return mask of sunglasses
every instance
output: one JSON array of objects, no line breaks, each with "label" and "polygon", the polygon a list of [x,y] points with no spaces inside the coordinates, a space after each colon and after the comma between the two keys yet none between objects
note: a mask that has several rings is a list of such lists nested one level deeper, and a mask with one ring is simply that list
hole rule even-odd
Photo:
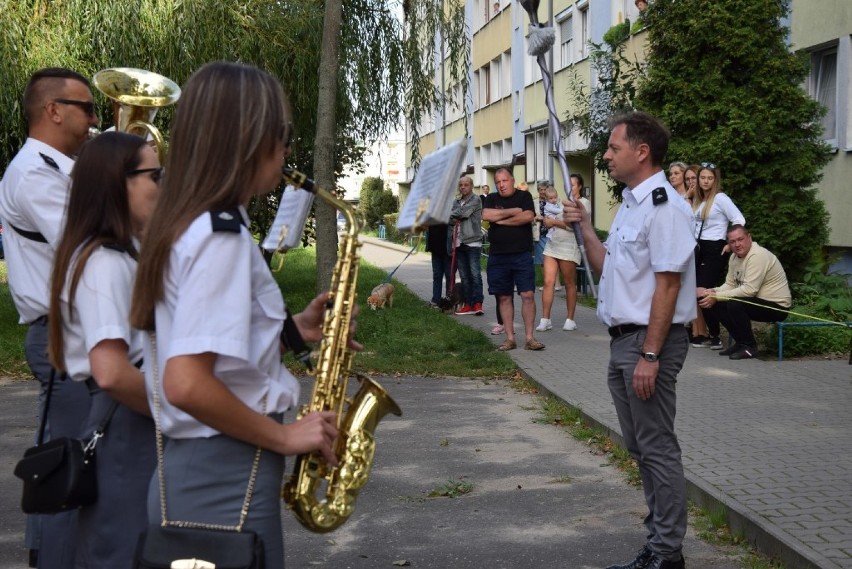
[{"label": "sunglasses", "polygon": [[156,183],[160,182],[164,174],[164,167],[158,167],[156,168],[148,168],[132,170],[126,173],[128,177],[130,177],[146,173],[150,173],[150,178]]},{"label": "sunglasses", "polygon": [[702,162],[701,165],[703,168],[716,169],[716,165],[714,163],[710,162]]},{"label": "sunglasses", "polygon": [[92,102],[76,100],[66,99],[55,99],[54,102],[66,105],[76,106],[82,109],[88,116],[93,117],[95,116],[95,104]]}]

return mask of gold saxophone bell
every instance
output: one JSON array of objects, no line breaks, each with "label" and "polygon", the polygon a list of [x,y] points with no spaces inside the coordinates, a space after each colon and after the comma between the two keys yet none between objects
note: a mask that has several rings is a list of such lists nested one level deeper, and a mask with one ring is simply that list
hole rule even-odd
[{"label": "gold saxophone bell", "polygon": [[165,142],[160,132],[152,123],[157,111],[161,108],[175,104],[181,95],[181,89],[176,83],[166,77],[150,71],[132,68],[122,67],[100,70],[93,78],[94,85],[118,107],[115,127],[117,131],[143,135],[150,134],[156,144],[158,156],[162,164],[165,158]]}]

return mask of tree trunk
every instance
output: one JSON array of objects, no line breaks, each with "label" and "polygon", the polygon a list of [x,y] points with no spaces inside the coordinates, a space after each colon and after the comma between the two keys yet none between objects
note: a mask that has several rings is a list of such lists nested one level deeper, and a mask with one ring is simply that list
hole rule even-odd
[{"label": "tree trunk", "polygon": [[[336,134],[336,117],[342,8],[342,0],[326,0],[325,9],[318,86],[317,125],[314,152],[314,177],[320,187],[330,191],[336,189],[336,182],[334,168],[334,157]],[[333,271],[337,258],[337,235],[336,210],[316,199],[316,240],[317,292],[325,290],[329,287]]]}]

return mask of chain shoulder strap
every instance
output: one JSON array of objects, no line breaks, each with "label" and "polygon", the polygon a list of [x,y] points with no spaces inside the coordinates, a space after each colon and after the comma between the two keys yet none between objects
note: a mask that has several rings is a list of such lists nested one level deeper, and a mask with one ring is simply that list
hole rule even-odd
[{"label": "chain shoulder strap", "polygon": [[[198,522],[178,521],[168,521],[167,516],[167,510],[165,488],[164,459],[163,440],[161,425],[160,381],[158,367],[156,336],[155,332],[149,332],[152,354],[151,362],[154,387],[153,392],[155,429],[156,433],[156,446],[161,515],[161,525],[176,527],[241,532],[249,511],[257,476],[262,448],[257,446],[247,488],[237,525],[231,526]],[[262,404],[265,414],[267,395],[263,396]]]}]

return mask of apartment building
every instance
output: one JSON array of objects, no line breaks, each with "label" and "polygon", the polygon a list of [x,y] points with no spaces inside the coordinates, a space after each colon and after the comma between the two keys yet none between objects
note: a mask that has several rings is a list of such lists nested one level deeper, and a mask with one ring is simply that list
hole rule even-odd
[{"label": "apartment building", "polygon": [[[527,56],[528,16],[517,1],[466,0],[465,9],[471,36],[471,67],[468,72],[470,94],[463,100],[460,87],[445,82],[446,72],[435,80],[450,96],[450,103],[425,119],[421,127],[421,155],[464,136],[464,118],[467,114],[469,131],[467,169],[477,187],[487,183],[493,189],[493,175],[498,167],[512,166],[516,181],[553,180],[561,191],[564,182],[554,154],[553,136],[561,136],[571,172],[583,175],[593,206],[593,221],[597,227],[609,228],[615,211],[603,177],[595,171],[584,141],[578,136],[550,132],[539,68],[534,58]],[[852,173],[852,3],[829,0],[792,0],[792,13],[787,23],[791,29],[791,49],[810,51],[813,65],[806,89],[830,109],[825,118],[826,138],[834,155],[824,172],[818,189],[831,214],[829,246],[845,256],[838,268],[852,274],[852,189],[849,182]],[[567,115],[572,76],[580,77],[589,85],[594,81],[587,42],[601,43],[604,34],[614,25],[628,19],[634,23],[640,15],[632,0],[550,0],[540,3],[538,18],[553,24],[557,38],[548,56],[550,68],[554,70],[554,94],[560,121]],[[644,58],[643,32],[630,38],[626,55]],[[436,43],[436,62],[445,59]],[[411,180],[413,172],[408,166],[406,180]],[[401,197],[406,197],[405,183],[401,185]]]}]

